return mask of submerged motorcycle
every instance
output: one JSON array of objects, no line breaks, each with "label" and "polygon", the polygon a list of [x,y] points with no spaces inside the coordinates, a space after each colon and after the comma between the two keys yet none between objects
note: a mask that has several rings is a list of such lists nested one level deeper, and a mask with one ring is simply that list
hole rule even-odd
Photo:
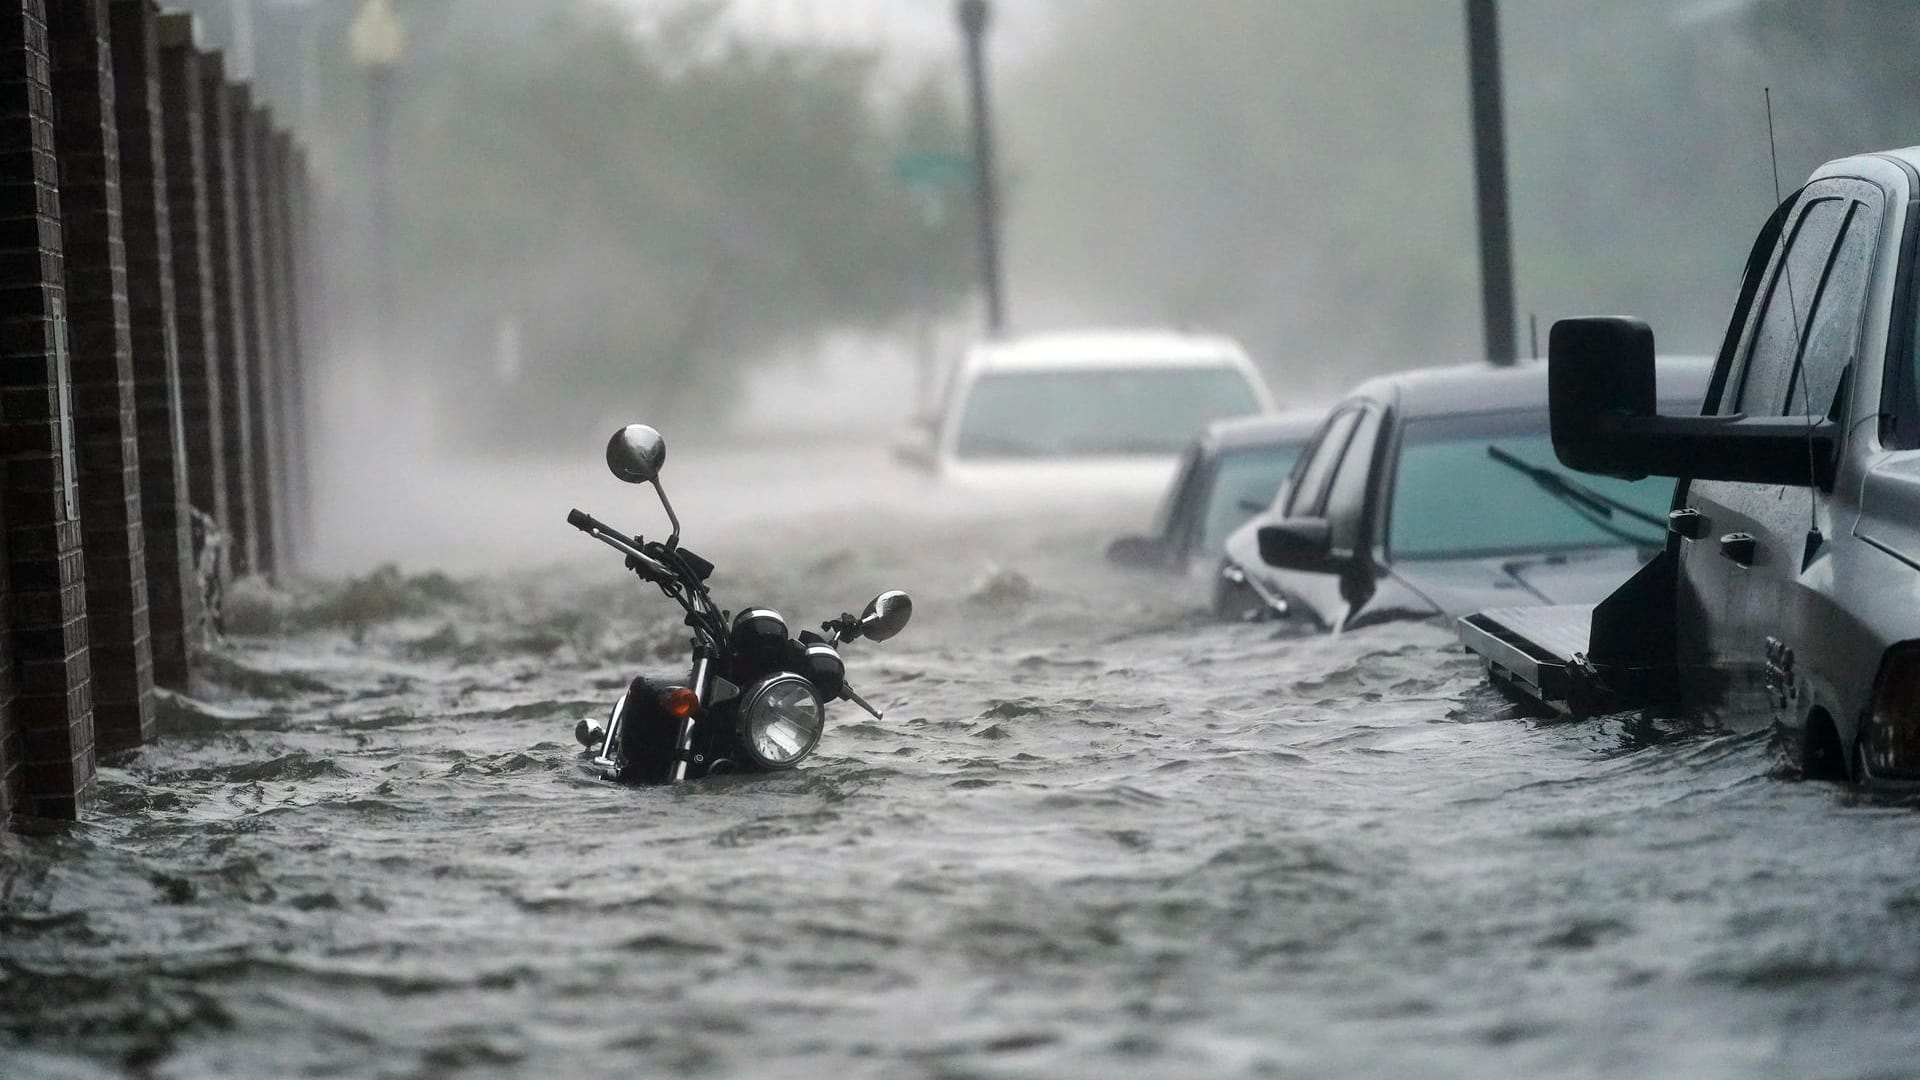
[{"label": "submerged motorcycle", "polygon": [[737,771],[777,771],[793,768],[813,752],[825,727],[827,701],[847,699],[879,719],[882,715],[849,687],[838,646],[861,638],[880,643],[900,633],[912,615],[912,601],[904,591],[885,591],[858,616],[847,614],[821,624],[826,636],[804,630],[794,637],[778,611],[753,606],[733,615],[717,607],[706,586],[715,566],[679,544],[680,524],[658,478],[665,461],[665,441],[656,429],[636,423],[616,432],[607,446],[607,465],[622,482],[653,485],[673,529],[665,542],[624,535],[576,508],[569,513],[568,523],[625,555],[626,567],[681,605],[693,634],[691,670],[684,685],[637,675],[604,720],[581,719],[574,733],[609,780],[658,785]]}]

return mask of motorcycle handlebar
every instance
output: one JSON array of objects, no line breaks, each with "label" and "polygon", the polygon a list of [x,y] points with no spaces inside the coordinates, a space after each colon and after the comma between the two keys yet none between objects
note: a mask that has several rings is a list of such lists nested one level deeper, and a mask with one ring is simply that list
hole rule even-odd
[{"label": "motorcycle handlebar", "polygon": [[570,511],[567,520],[569,524],[621,552],[627,556],[629,568],[634,569],[650,580],[671,581],[675,575],[668,566],[644,552],[623,534],[577,508]]}]

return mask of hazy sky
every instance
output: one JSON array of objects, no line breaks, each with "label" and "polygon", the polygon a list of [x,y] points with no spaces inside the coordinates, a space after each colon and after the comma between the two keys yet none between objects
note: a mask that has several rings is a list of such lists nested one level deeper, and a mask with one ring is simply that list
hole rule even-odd
[{"label": "hazy sky", "polygon": [[[956,55],[959,34],[953,0],[730,0],[735,17],[744,26],[776,37],[807,39],[827,38],[873,47],[902,65],[915,68]],[[1003,0],[994,7],[994,44],[1005,59],[1017,60],[1043,36],[1059,12],[1085,0]],[[680,0],[613,0],[648,16],[675,6]]]}]

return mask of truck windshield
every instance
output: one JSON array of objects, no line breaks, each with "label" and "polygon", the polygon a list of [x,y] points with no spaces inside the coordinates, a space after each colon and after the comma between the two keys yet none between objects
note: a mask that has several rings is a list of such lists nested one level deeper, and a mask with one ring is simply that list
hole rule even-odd
[{"label": "truck windshield", "polygon": [[1214,557],[1223,551],[1227,537],[1253,516],[1266,508],[1287,476],[1301,448],[1298,444],[1250,448],[1226,453],[1220,457],[1205,509],[1195,553]]},{"label": "truck windshield", "polygon": [[956,454],[962,458],[1031,458],[1082,455],[1174,455],[1210,421],[1259,412],[1259,402],[1244,376],[1234,367],[1222,366],[1172,369],[1106,369],[1000,372],[983,375],[973,384],[958,431]]},{"label": "truck windshield", "polygon": [[[1633,482],[1567,471],[1554,456],[1544,414],[1509,413],[1410,421],[1406,426],[1393,494],[1388,541],[1393,558],[1410,560],[1520,555],[1605,546],[1660,547],[1664,542],[1663,531],[1645,522],[1663,520],[1672,499],[1673,481],[1656,478]],[[1526,475],[1503,457],[1562,475],[1599,498],[1571,497]],[[1620,504],[1610,515],[1604,509],[1607,503]]]}]

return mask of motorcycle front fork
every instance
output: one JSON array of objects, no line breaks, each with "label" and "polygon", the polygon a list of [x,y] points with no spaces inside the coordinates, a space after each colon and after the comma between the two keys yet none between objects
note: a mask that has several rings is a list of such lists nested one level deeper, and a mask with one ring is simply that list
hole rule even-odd
[{"label": "motorcycle front fork", "polygon": [[[675,760],[671,776],[675,783],[685,780],[693,754],[693,747],[698,720],[692,715],[679,720],[679,728],[675,744]],[[711,647],[704,644],[696,644],[694,652],[691,686],[699,703],[704,707],[710,700],[710,695],[714,655]]]},{"label": "motorcycle front fork", "polygon": [[[633,687],[616,701],[604,733],[600,751],[592,760],[594,765],[606,770],[609,779],[617,779],[625,764],[615,757],[616,752],[624,751],[623,737],[631,714],[641,706],[631,700],[636,689],[644,693],[651,689],[644,680],[636,680]],[[667,775],[670,782],[684,782],[694,761],[694,747],[699,721],[695,715],[679,719],[672,746],[673,764]],[[697,700],[703,707],[712,699],[714,654],[710,646],[700,645],[695,648],[691,685]]]}]

